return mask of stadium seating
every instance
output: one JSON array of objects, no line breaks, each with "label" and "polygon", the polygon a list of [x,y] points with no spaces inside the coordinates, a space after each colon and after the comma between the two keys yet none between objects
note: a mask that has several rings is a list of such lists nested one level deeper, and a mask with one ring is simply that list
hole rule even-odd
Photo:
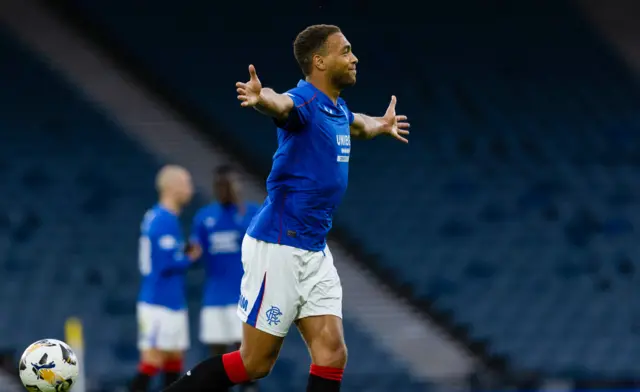
[{"label": "stadium seating", "polygon": [[0,201],[2,264],[0,270],[1,293],[0,311],[5,317],[0,318],[0,333],[2,345],[10,345],[18,352],[37,339],[48,337],[64,338],[63,325],[68,316],[79,316],[84,322],[88,352],[86,368],[90,376],[114,375],[124,371],[130,374],[136,358],[121,363],[115,354],[123,341],[135,342],[136,334],[133,313],[138,280],[135,264],[136,244],[140,215],[154,201],[153,174],[157,166],[153,159],[124,137],[116,125],[98,111],[75,90],[50,72],[45,65],[1,32],[0,49],[4,55],[0,66],[6,85],[0,92],[0,124],[3,136],[0,151],[4,195]]},{"label": "stadium seating", "polygon": [[[3,196],[0,202],[0,290],[0,336],[0,345],[19,352],[30,343],[44,337],[64,338],[63,325],[68,316],[78,316],[83,320],[87,352],[85,366],[93,390],[114,391],[132,376],[137,364],[135,310],[138,282],[136,260],[138,228],[142,213],[155,201],[153,180],[158,163],[122,133],[112,121],[38,59],[0,30],[1,74],[11,76],[0,91],[0,126],[3,136],[0,146],[0,171],[3,177]],[[386,358],[385,354],[348,319],[344,328],[352,344],[351,357],[360,365],[353,367],[351,376],[345,381],[347,390],[357,391],[368,380],[378,380],[376,391],[386,391],[392,386],[405,386],[406,391],[423,390],[420,384],[410,380],[401,366],[391,363],[381,370],[375,358]],[[304,390],[309,363],[307,351],[297,333],[286,344],[274,375],[264,382],[265,391]],[[190,352],[188,363],[192,365],[203,357],[205,350],[197,345],[197,315],[202,273],[197,271],[190,275],[189,294],[191,310],[192,342],[196,347]],[[193,205],[202,204],[200,197]]]},{"label": "stadium seating", "polygon": [[409,147],[385,140],[354,144],[350,189],[335,221],[359,238],[370,253],[379,255],[379,266],[413,288],[415,296],[435,301],[436,308],[452,313],[456,323],[468,326],[474,339],[488,341],[491,352],[507,356],[515,369],[586,379],[632,376],[640,355],[638,289],[635,229],[640,223],[638,174],[639,166],[640,90],[628,71],[571,7],[562,1],[538,0],[476,2],[468,0],[422,4],[419,12],[404,1],[394,1],[393,14],[402,18],[389,17],[388,2],[372,1],[363,6],[357,2],[268,2],[242,10],[243,4],[184,1],[181,8],[166,0],[136,6],[125,0],[69,0],[180,99],[197,107],[266,168],[276,141],[269,122],[251,113],[242,113],[234,99],[233,82],[246,79],[246,64],[254,63],[264,83],[281,91],[294,84],[296,72],[290,45],[297,30],[314,21],[341,24],[360,59],[358,87],[346,93],[352,110],[382,113],[391,93],[399,95],[398,108],[412,117],[413,131]]}]

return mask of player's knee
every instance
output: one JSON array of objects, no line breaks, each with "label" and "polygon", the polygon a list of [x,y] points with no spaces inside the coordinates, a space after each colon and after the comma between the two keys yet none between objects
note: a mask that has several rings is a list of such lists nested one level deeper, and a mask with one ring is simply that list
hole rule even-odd
[{"label": "player's knee", "polygon": [[165,356],[163,352],[159,350],[153,349],[149,349],[141,351],[141,362],[159,368],[162,366],[165,360]]},{"label": "player's knee", "polygon": [[255,380],[266,377],[271,371],[277,359],[277,352],[272,352],[262,353],[244,349],[241,346],[240,350],[244,366],[250,379]]},{"label": "player's knee", "polygon": [[182,351],[167,351],[163,352],[163,359],[166,361],[175,361],[182,360],[184,355]]},{"label": "player's knee", "polygon": [[247,373],[251,380],[256,380],[261,379],[269,375],[276,361],[272,362],[250,362],[247,369]]},{"label": "player's knee", "polygon": [[323,339],[323,344],[319,346],[313,356],[315,365],[337,368],[343,368],[346,366],[348,355],[347,347],[343,340],[338,338],[332,337],[334,338]]}]

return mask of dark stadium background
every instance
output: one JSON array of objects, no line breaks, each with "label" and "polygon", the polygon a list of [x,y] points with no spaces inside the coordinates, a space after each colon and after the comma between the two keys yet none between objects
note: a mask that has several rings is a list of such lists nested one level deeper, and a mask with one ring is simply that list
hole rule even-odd
[{"label": "dark stadium background", "polygon": [[[341,26],[360,60],[357,86],[344,93],[352,111],[382,114],[392,93],[398,96],[398,110],[410,117],[413,127],[408,147],[386,139],[354,144],[349,191],[336,217],[332,238],[345,288],[345,326],[350,355],[343,391],[558,390],[637,388],[640,380],[640,251],[636,228],[640,226],[640,87],[636,76],[640,65],[640,8],[635,1],[496,0],[410,1],[262,1],[231,2],[187,0],[4,0],[0,5],[0,235],[0,391],[16,391],[17,357],[30,342],[46,337],[66,339],[64,325],[69,316],[81,319],[84,336],[83,363],[88,391],[121,391],[134,373],[137,359],[134,309],[138,278],[136,259],[137,230],[142,213],[154,202],[153,177],[160,164],[180,163],[193,172],[200,192],[183,217],[186,229],[194,210],[211,197],[207,180],[215,163],[231,161],[245,172],[250,198],[258,199],[276,142],[271,122],[237,105],[233,83],[246,78],[247,64],[254,63],[264,84],[284,92],[301,77],[290,47],[297,33],[311,23],[329,23]],[[265,391],[303,391],[308,370],[307,354],[296,332],[292,332],[277,366],[262,386]],[[201,271],[188,275],[193,346],[188,357],[190,366],[206,355],[196,338]]]}]

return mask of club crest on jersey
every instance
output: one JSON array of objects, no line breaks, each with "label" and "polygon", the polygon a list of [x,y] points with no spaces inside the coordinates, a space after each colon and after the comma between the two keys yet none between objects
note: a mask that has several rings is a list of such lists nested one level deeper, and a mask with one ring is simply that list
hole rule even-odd
[{"label": "club crest on jersey", "polygon": [[204,221],[205,226],[209,228],[213,228],[216,224],[216,219],[212,217],[207,217]]},{"label": "club crest on jersey", "polygon": [[271,306],[271,308],[266,311],[266,319],[269,325],[278,325],[281,321],[279,317],[283,315],[279,308],[275,306]]}]

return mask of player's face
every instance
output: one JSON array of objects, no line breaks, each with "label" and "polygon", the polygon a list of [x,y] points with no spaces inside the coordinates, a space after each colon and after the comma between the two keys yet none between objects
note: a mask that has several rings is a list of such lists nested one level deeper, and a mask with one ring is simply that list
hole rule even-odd
[{"label": "player's face", "polygon": [[187,172],[181,177],[181,186],[179,187],[178,196],[183,205],[189,203],[193,196],[194,190],[192,181],[191,177]]},{"label": "player's face", "polygon": [[227,204],[231,203],[232,204],[239,202],[240,185],[239,180],[237,175],[233,173],[227,173],[218,177],[214,185],[215,195],[216,193],[216,198],[220,203]]},{"label": "player's face", "polygon": [[332,82],[340,89],[354,85],[356,82],[356,65],[358,61],[357,57],[353,54],[350,43],[342,33],[337,33],[330,36],[327,40],[327,56],[324,57],[327,64],[327,69]]}]

